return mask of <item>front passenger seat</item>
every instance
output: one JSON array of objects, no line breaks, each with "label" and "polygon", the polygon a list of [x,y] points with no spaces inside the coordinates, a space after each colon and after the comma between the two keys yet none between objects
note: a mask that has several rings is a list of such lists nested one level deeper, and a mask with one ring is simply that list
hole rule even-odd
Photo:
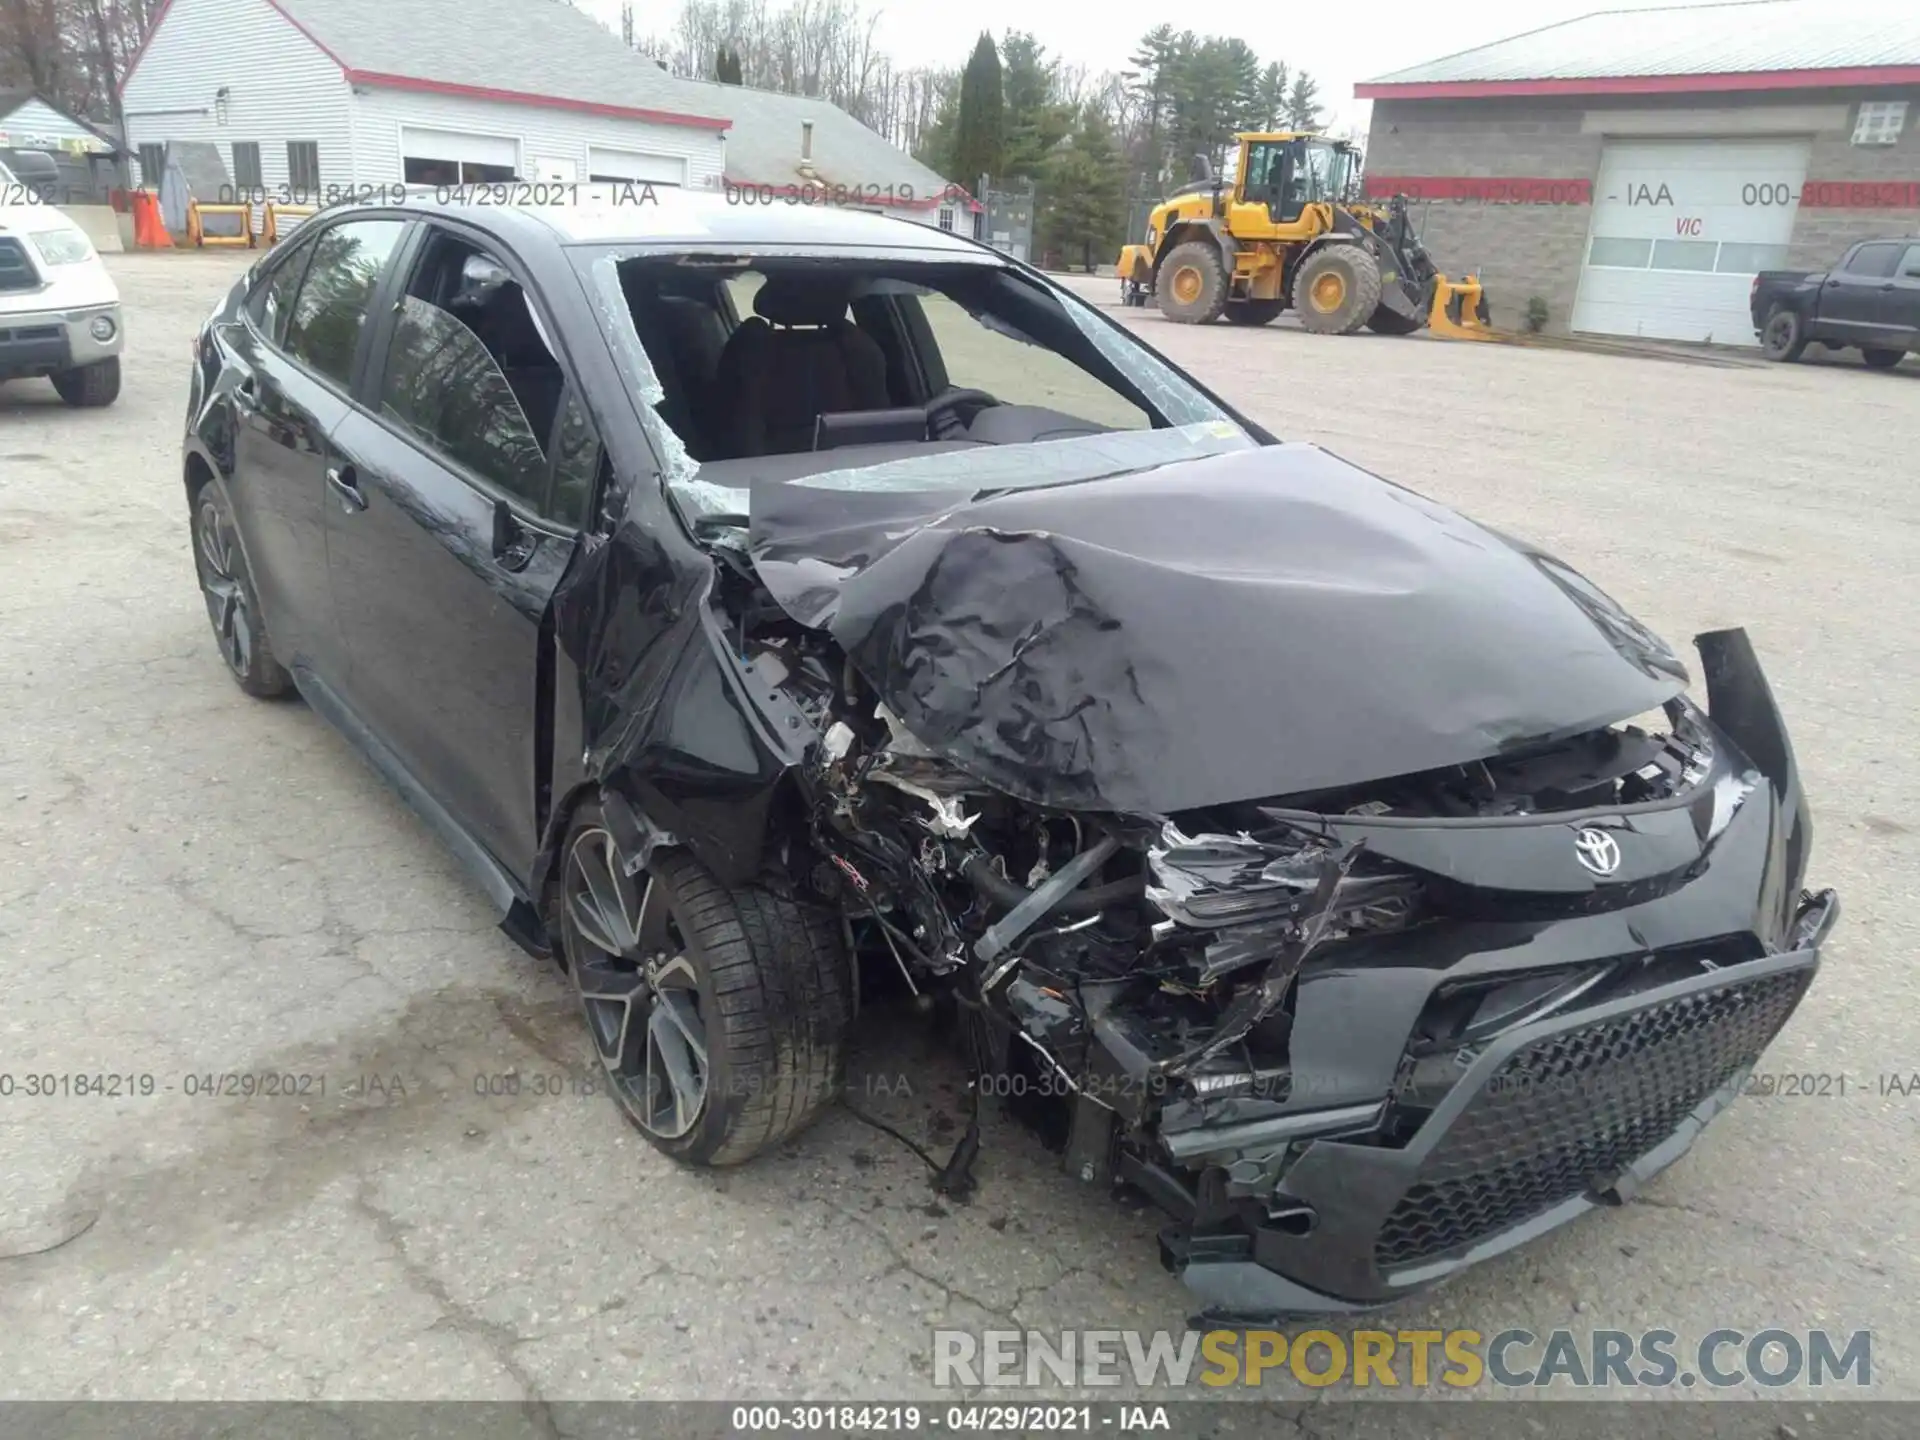
[{"label": "front passenger seat", "polygon": [[734,457],[811,451],[818,416],[824,413],[881,409],[890,406],[884,351],[848,319],[849,288],[830,280],[778,276],[766,279],[753,300],[755,314],[734,330],[721,354],[716,378],[717,408],[731,416],[718,438]]}]

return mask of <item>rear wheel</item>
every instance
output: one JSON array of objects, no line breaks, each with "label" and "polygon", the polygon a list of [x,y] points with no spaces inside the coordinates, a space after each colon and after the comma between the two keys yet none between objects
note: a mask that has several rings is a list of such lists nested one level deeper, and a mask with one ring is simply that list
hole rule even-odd
[{"label": "rear wheel", "polygon": [[1294,304],[1306,328],[1318,334],[1353,334],[1368,322],[1379,307],[1382,281],[1376,259],[1357,244],[1339,244],[1316,251],[1303,264],[1294,284]]},{"label": "rear wheel", "polygon": [[1269,323],[1284,310],[1284,301],[1275,299],[1263,300],[1249,300],[1229,305],[1224,312],[1229,323],[1245,326],[1261,326]]},{"label": "rear wheel", "polygon": [[1898,349],[1868,348],[1862,351],[1864,363],[1870,368],[1881,369],[1889,369],[1898,365],[1904,357],[1906,351]]},{"label": "rear wheel", "polygon": [[1777,308],[1769,315],[1762,333],[1762,351],[1769,360],[1786,363],[1798,361],[1805,350],[1807,342],[1803,335],[1799,316],[1792,310]]},{"label": "rear wheel", "polygon": [[843,1039],[851,1017],[852,972],[833,918],[751,884],[731,891],[685,853],[657,853],[647,872],[630,876],[597,802],[576,813],[565,845],[558,918],[562,951],[612,1095],[629,1121],[659,1150],[686,1163],[720,1166],[742,1163],[799,1131],[839,1094],[843,1083]]},{"label": "rear wheel", "polygon": [[1376,308],[1365,324],[1376,333],[1397,336],[1411,334],[1423,327],[1422,319],[1406,317],[1382,304]]},{"label": "rear wheel", "polygon": [[1156,289],[1160,309],[1167,318],[1183,323],[1203,324],[1216,321],[1227,308],[1228,279],[1217,247],[1207,241],[1190,241],[1174,247],[1160,267]]}]

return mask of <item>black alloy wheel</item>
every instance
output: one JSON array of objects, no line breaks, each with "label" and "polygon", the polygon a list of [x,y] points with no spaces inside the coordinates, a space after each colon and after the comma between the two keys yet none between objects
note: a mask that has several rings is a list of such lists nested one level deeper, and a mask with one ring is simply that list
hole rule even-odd
[{"label": "black alloy wheel", "polygon": [[242,690],[258,698],[272,698],[287,694],[292,680],[273,655],[260,620],[256,594],[225,498],[213,482],[203,485],[196,499],[193,532],[196,572],[219,651]]},{"label": "black alloy wheel", "polygon": [[618,1103],[643,1134],[669,1146],[684,1139],[697,1125],[706,1106],[710,1071],[699,975],[668,902],[666,886],[658,873],[638,877],[625,874],[614,839],[604,827],[579,830],[570,846],[563,885],[567,957],[594,1044]]},{"label": "black alloy wheel", "polygon": [[611,1094],[628,1120],[658,1149],[677,1160],[700,1165],[740,1164],[799,1131],[840,1095],[844,1084],[844,1040],[853,1012],[853,971],[836,914],[756,884],[726,887],[687,851],[665,848],[631,871],[597,800],[588,800],[574,812],[554,888],[552,923]]}]

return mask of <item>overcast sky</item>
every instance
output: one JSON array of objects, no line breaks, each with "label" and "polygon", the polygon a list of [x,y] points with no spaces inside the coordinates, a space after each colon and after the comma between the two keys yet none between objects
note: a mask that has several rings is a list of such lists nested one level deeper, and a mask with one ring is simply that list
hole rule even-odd
[{"label": "overcast sky", "polygon": [[[1670,0],[1375,0],[1343,8],[1276,4],[1198,12],[1175,27],[1242,38],[1262,57],[1314,74],[1333,121],[1363,124],[1368,106],[1352,99],[1355,82],[1595,11],[1672,5]],[[880,10],[879,38],[884,49],[905,65],[961,65],[982,28],[998,36],[1009,27],[1030,30],[1049,51],[1093,72],[1123,69],[1139,36],[1170,17],[1166,0],[1105,0],[1100,4],[1036,4],[1031,0],[869,0],[869,11]],[[637,28],[644,34],[670,31],[679,8],[677,0],[637,0]],[[621,0],[578,0],[580,7],[617,26]],[[1320,23],[1343,14],[1355,23]]]}]

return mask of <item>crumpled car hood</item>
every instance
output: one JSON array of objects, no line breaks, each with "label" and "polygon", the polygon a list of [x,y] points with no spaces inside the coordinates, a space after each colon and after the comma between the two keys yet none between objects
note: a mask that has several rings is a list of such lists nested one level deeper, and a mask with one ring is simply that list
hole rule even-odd
[{"label": "crumpled car hood", "polygon": [[921,488],[839,489],[805,481],[756,483],[751,496],[750,555],[771,596],[800,623],[827,631],[914,736],[995,787],[1021,799],[1061,807],[1151,814],[1353,784],[1483,759],[1518,745],[1599,728],[1659,706],[1685,687],[1686,669],[1664,643],[1563,563],[1311,446],[1294,443],[1202,458],[1099,480],[974,496],[944,463]]}]

